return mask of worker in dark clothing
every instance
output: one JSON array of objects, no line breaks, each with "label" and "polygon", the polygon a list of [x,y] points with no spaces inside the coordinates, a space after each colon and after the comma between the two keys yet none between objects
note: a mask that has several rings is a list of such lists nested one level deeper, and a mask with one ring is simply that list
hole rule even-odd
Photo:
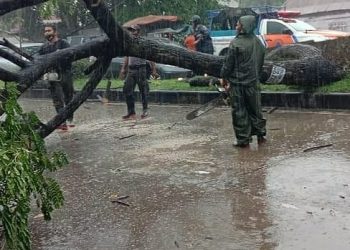
[{"label": "worker in dark clothing", "polygon": [[261,104],[261,95],[259,85],[259,77],[264,62],[265,48],[253,32],[256,25],[256,20],[254,16],[242,16],[237,23],[236,29],[239,34],[231,41],[227,55],[221,71],[222,85],[229,90],[231,99],[233,125],[237,141],[234,145],[240,147],[247,147],[252,140],[252,136],[256,135],[258,139],[258,143],[264,142],[266,133],[266,120],[263,118]]},{"label": "worker in dark clothing", "polygon": [[[53,99],[53,103],[57,113],[61,111],[72,99],[74,94],[74,90],[71,70],[72,66],[70,61],[60,60],[55,67],[51,69],[44,75],[44,80],[47,80],[49,83],[49,88]],[[47,40],[41,47],[38,52],[41,55],[48,54],[56,51],[62,49],[69,47],[69,43],[59,37],[55,26],[51,25],[46,25],[44,28],[44,35]],[[65,122],[59,126],[60,129],[65,130],[68,128],[66,122]],[[68,118],[68,122],[72,122],[73,116]]]},{"label": "worker in dark clothing", "polygon": [[211,36],[210,35],[209,31],[206,26],[202,25],[200,17],[198,15],[194,15],[191,20],[192,22],[192,26],[194,34],[195,40],[196,51],[209,54],[213,54],[214,50]]},{"label": "worker in dark clothing", "polygon": [[[149,114],[148,103],[147,98],[149,91],[149,86],[147,68],[147,64],[149,64],[151,68],[151,74],[155,77],[159,76],[156,71],[155,64],[144,59],[135,57],[125,57],[123,65],[121,69],[120,76],[123,80],[125,78],[123,90],[126,99],[127,109],[127,114],[122,117],[124,120],[131,119],[136,119],[134,91],[137,84],[141,95],[143,111],[140,118],[146,118]],[[140,25],[133,25],[127,29],[136,37],[140,36]]]}]

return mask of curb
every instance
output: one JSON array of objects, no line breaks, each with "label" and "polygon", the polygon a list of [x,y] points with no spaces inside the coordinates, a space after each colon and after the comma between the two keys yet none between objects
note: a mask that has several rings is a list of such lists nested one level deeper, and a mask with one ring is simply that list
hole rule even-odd
[{"label": "curb", "polygon": [[[296,108],[319,109],[350,109],[350,93],[335,93],[327,94],[298,92],[262,92],[262,105],[272,107]],[[219,96],[219,93],[212,91],[163,91],[150,91],[148,100],[152,103],[165,104],[203,104]],[[45,89],[36,89],[32,88],[23,94],[24,97],[31,98],[51,98],[49,90]],[[109,100],[113,102],[124,102],[125,98],[121,90],[111,90]],[[93,93],[89,98],[89,100],[98,100],[98,96],[105,96],[105,90],[99,89],[95,89]],[[136,90],[136,100],[139,101],[140,99],[138,92]]]}]

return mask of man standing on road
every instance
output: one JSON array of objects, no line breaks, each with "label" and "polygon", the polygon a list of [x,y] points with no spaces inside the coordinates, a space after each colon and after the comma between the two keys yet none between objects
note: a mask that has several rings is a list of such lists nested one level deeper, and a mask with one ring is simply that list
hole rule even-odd
[{"label": "man standing on road", "polygon": [[254,33],[256,24],[256,20],[254,16],[248,16],[242,16],[237,23],[236,29],[238,33],[235,39],[231,41],[225,61],[221,71],[221,77],[223,78],[222,85],[227,89],[229,88],[231,99],[233,125],[237,141],[234,145],[240,147],[248,147],[253,135],[257,135],[258,143],[264,142],[266,133],[266,120],[263,118],[261,104],[261,96],[259,84],[259,77],[263,66],[265,51],[264,47]]},{"label": "man standing on road", "polygon": [[210,36],[209,31],[206,26],[202,25],[200,17],[198,15],[194,15],[191,20],[192,22],[192,26],[194,34],[195,40],[196,51],[209,54],[213,54],[214,50],[213,46],[212,39]]},{"label": "man standing on road", "polygon": [[[58,62],[56,66],[48,71],[44,76],[44,80],[47,80],[49,83],[49,88],[53,99],[53,103],[57,113],[58,113],[71,101],[73,97],[74,91],[71,68],[72,67],[71,62],[63,60]],[[58,37],[58,34],[55,25],[45,25],[44,30],[44,35],[47,40],[37,52],[41,55],[48,54],[56,51],[62,49],[66,48],[70,46],[66,41]],[[66,121],[57,128],[64,130],[68,129]],[[73,115],[67,119],[71,123],[73,119]]]},{"label": "man standing on road", "polygon": [[[141,99],[143,108],[143,111],[140,118],[145,118],[149,115],[148,108],[148,104],[147,97],[149,90],[149,86],[147,70],[147,64],[149,64],[151,68],[151,74],[157,78],[157,74],[155,64],[144,59],[135,57],[125,57],[123,65],[121,69],[120,76],[123,80],[125,78],[123,90],[126,99],[127,109],[127,114],[122,117],[125,120],[132,119],[136,119],[135,104],[134,91],[137,84],[141,95]],[[131,25],[128,29],[132,34],[136,38],[140,36],[140,26],[136,24],[137,25]]]}]

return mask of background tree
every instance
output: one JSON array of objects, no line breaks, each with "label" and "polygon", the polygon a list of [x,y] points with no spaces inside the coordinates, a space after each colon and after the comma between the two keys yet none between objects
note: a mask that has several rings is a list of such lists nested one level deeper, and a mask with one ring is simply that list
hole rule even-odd
[{"label": "background tree", "polygon": [[[39,6],[33,6],[12,12],[2,17],[0,23],[0,29],[11,30],[17,27],[22,35],[30,40],[39,42],[43,41],[42,30],[42,21],[52,16],[57,16],[63,21],[57,25],[62,37],[77,34],[81,29],[90,28],[97,28],[98,25],[90,14],[86,9],[82,1],[54,0],[45,3]],[[127,21],[141,16],[152,15],[175,15],[180,17],[185,23],[189,23],[190,18],[195,14],[200,15],[205,21],[206,17],[206,11],[210,9],[216,9],[221,8],[217,0],[188,1],[186,0],[146,0],[142,1],[134,0],[106,0],[105,3],[111,11],[115,19],[121,24]]]}]

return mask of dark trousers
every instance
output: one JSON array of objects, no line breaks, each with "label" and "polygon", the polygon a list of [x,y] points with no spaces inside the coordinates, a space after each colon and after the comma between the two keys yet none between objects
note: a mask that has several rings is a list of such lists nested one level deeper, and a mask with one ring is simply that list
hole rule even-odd
[{"label": "dark trousers", "polygon": [[141,95],[141,99],[143,108],[143,110],[147,110],[148,108],[148,103],[147,98],[149,91],[149,84],[147,78],[146,67],[141,67],[137,69],[128,69],[128,73],[125,80],[123,90],[124,95],[125,93],[128,114],[135,114],[135,102],[134,91],[137,84],[138,87]]},{"label": "dark trousers", "polygon": [[[73,82],[72,78],[71,73],[66,73],[61,75],[61,77],[60,81],[49,81],[49,89],[53,100],[53,104],[55,108],[57,113],[59,113],[64,107],[66,105],[73,99],[74,91]],[[73,120],[73,114],[72,116],[67,119],[71,121]]]},{"label": "dark trousers", "polygon": [[233,86],[230,91],[231,97],[232,113],[232,117],[233,127],[236,135],[237,143],[249,143],[250,139],[253,135],[262,136],[266,136],[266,121],[263,117],[262,113],[261,100],[261,96],[259,88],[257,86],[247,87],[237,86]]}]

